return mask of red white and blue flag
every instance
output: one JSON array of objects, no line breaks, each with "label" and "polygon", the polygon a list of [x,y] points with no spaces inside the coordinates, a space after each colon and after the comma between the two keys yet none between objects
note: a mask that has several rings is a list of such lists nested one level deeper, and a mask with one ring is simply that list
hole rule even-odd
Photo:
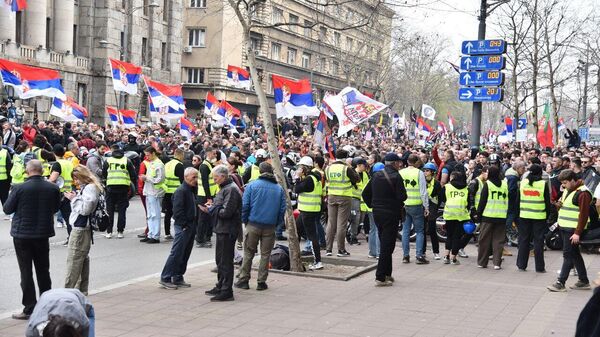
[{"label": "red white and blue flag", "polygon": [[388,106],[368,97],[361,93],[357,89],[350,87],[346,87],[337,95],[328,97],[323,100],[336,115],[339,122],[338,136],[342,136],[360,124],[366,121],[372,116],[383,111],[388,108]]},{"label": "red white and blue flag", "polygon": [[421,117],[417,117],[416,124],[415,132],[415,136],[421,136],[425,137],[425,138],[430,136],[433,130],[432,129]]},{"label": "red white and blue flag", "polygon": [[277,114],[277,118],[291,118],[295,116],[319,116],[319,110],[316,106],[313,100],[310,82],[307,79],[296,81],[284,78],[276,75],[272,75],[275,105]]},{"label": "red white and blue flag", "polygon": [[110,120],[112,125],[116,125],[120,124],[119,112],[117,108],[108,106],[106,106],[106,111],[109,116]]},{"label": "red white and blue flag", "polygon": [[58,117],[66,121],[84,121],[88,113],[86,109],[75,102],[71,97],[67,97],[67,101],[64,101],[59,98],[55,97],[49,114]]},{"label": "red white and blue flag", "polygon": [[559,132],[565,129],[566,129],[566,127],[564,123],[564,119],[562,117],[558,120],[558,124],[557,128]]},{"label": "red white and blue flag", "polygon": [[219,107],[217,114],[212,116],[213,120],[219,121],[225,124],[231,126],[232,130],[236,130],[237,121],[241,116],[241,111],[233,106],[225,100],[222,100]]},{"label": "red white and blue flag", "polygon": [[0,77],[4,85],[13,87],[17,96],[22,99],[26,99],[39,96],[57,97],[63,100],[67,99],[61,84],[61,78],[58,71],[24,65],[3,59],[0,59]]},{"label": "red white and blue flag", "polygon": [[148,90],[149,96],[152,100],[154,107],[158,108],[168,106],[172,108],[177,110],[181,109],[185,110],[185,106],[183,97],[182,93],[182,89],[181,85],[169,85],[154,81],[144,75],[143,78]]},{"label": "red white and blue flag", "polygon": [[228,65],[227,72],[227,84],[237,88],[241,88],[243,89],[250,90],[251,86],[250,74],[244,69],[232,65]]},{"label": "red white and blue flag", "polygon": [[447,133],[447,129],[445,124],[442,121],[438,121],[437,125],[437,129],[438,133],[443,133],[441,134]]},{"label": "red white and blue flag", "polygon": [[125,92],[131,95],[137,94],[138,88],[138,84],[140,77],[142,73],[142,68],[133,64],[109,58],[111,69],[111,75],[112,77],[114,90],[118,92]]},{"label": "red white and blue flag", "polygon": [[455,126],[455,121],[453,117],[450,112],[447,113],[448,119],[448,124],[450,132],[454,132]]},{"label": "red white and blue flag", "polygon": [[313,138],[314,140],[314,144],[318,145],[322,149],[326,152],[326,137],[330,132],[327,122],[327,118],[324,111],[322,110],[317,121]]},{"label": "red white and blue flag", "polygon": [[132,110],[124,110],[122,109],[118,111],[121,118],[122,124],[126,126],[135,126],[136,124],[136,112]]},{"label": "red white and blue flag", "polygon": [[325,113],[326,117],[329,119],[333,120],[334,113],[325,101],[328,98],[333,95],[328,91],[326,92],[325,92],[324,96],[321,102],[321,105],[320,110]]},{"label": "red white and blue flag", "polygon": [[183,117],[180,120],[179,126],[180,130],[180,134],[185,137],[189,140],[192,138],[195,132],[195,128],[192,122],[187,119]]},{"label": "red white and blue flag", "polygon": [[218,115],[220,104],[219,102],[214,95],[209,92],[207,92],[206,98],[205,102],[204,113],[207,116],[214,116]]},{"label": "red white and blue flag", "polygon": [[181,118],[181,117],[185,116],[186,112],[184,109],[174,109],[169,106],[158,107],[160,108],[155,107],[150,97],[148,97],[148,101],[150,114],[152,118],[172,120]]},{"label": "red white and blue flag", "polygon": [[10,10],[13,12],[23,11],[27,6],[27,4],[26,0],[4,0],[5,6]]}]

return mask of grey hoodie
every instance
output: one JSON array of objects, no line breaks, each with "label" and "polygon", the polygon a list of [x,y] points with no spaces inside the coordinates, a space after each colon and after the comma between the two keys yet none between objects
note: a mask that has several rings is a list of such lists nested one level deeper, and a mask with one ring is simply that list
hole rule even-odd
[{"label": "grey hoodie", "polygon": [[40,337],[41,335],[37,325],[47,322],[49,315],[53,315],[60,316],[65,319],[81,326],[83,331],[83,337],[87,337],[89,332],[89,323],[88,314],[92,308],[91,304],[83,294],[78,289],[70,289],[61,288],[57,289],[52,289],[45,292],[41,295],[28,322],[26,329],[26,337]]}]

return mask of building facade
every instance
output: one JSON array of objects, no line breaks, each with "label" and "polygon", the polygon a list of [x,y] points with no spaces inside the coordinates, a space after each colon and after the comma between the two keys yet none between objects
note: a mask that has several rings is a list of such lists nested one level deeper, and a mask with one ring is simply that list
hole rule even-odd
[{"label": "building facade", "polygon": [[[28,0],[26,10],[16,13],[0,8],[0,57],[21,63],[60,71],[66,94],[88,109],[92,121],[103,123],[107,120],[105,105],[118,106],[138,111],[141,119],[147,115],[147,96],[145,86],[140,82],[138,96],[118,96],[113,90],[108,58],[121,59],[143,67],[143,73],[155,80],[167,83],[180,83],[180,66],[182,47],[182,0]],[[51,105],[51,98],[40,97],[16,102],[25,106],[26,112],[36,112],[40,119],[46,119]],[[1,96],[5,98],[13,93],[7,86]]]},{"label": "building facade", "polygon": [[[394,12],[377,1],[364,0],[343,2],[339,5],[317,6],[314,1],[296,0],[266,0],[256,4],[249,12],[252,22],[262,28],[253,28],[250,42],[256,57],[259,80],[274,108],[271,74],[275,74],[293,79],[311,79],[315,100],[320,100],[326,91],[337,92],[346,86],[351,85],[368,94],[378,95],[382,84],[377,82],[390,55],[392,23]],[[254,92],[227,86],[226,70],[228,65],[247,67],[246,53],[241,26],[227,0],[184,0],[183,32],[182,79],[188,114],[200,113],[207,92],[213,92],[218,99],[224,99],[251,116],[258,112],[258,101]]]}]

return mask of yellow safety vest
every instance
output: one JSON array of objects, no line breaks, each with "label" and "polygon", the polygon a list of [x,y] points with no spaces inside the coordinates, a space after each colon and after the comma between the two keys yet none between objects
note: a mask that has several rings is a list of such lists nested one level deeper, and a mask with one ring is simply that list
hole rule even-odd
[{"label": "yellow safety vest", "polygon": [[432,178],[432,180],[428,182],[427,183],[427,189],[430,202],[436,204],[437,206],[439,202],[439,198],[438,196],[434,197],[432,196],[435,185],[435,178]]},{"label": "yellow safety vest", "polygon": [[358,189],[360,192],[360,198],[361,202],[360,207],[361,212],[372,212],[372,209],[368,207],[363,198],[362,197],[362,192],[370,180],[368,175],[365,171],[358,175],[362,175],[362,179],[358,183]]},{"label": "yellow safety vest", "polygon": [[[148,169],[148,176],[152,179],[156,177],[156,172],[158,167],[163,166],[164,168],[164,165],[161,160],[157,158],[158,159],[152,160],[154,161],[149,162],[150,166]],[[162,189],[163,191],[166,189],[165,184],[165,179],[162,180],[162,181],[156,184],[153,184],[156,189]],[[150,182],[145,182],[148,183]]]},{"label": "yellow safety vest", "polygon": [[506,218],[508,209],[508,189],[506,180],[502,180],[501,186],[498,187],[490,181],[486,181],[488,188],[488,197],[487,201],[486,206],[483,212],[483,217],[492,218]]},{"label": "yellow safety vest", "polygon": [[546,210],[544,197],[544,193],[546,182],[542,180],[533,182],[531,186],[527,180],[520,183],[520,218],[539,220],[543,220],[546,219]]},{"label": "yellow safety vest", "polygon": [[476,178],[478,186],[477,191],[475,195],[474,202],[475,209],[477,209],[478,208],[481,196],[481,194],[483,187],[483,182],[479,177]]},{"label": "yellow safety vest", "polygon": [[407,194],[407,198],[405,202],[405,206],[415,206],[422,205],[422,201],[420,193],[419,176],[420,170],[414,167],[408,167],[400,170],[400,174],[403,180],[404,184]]},{"label": "yellow safety vest", "polygon": [[[560,227],[565,228],[577,228],[578,224],[579,214],[579,207],[573,204],[573,200],[575,195],[577,191],[585,192],[589,192],[587,188],[583,185],[572,192],[568,193],[565,190],[561,199],[562,205],[558,213],[558,222]],[[588,226],[590,221],[588,217],[585,227],[586,229]]]},{"label": "yellow safety vest", "polygon": [[24,182],[26,177],[25,166],[23,160],[23,159],[19,154],[15,154],[13,157],[13,165],[11,170],[10,173],[12,184],[13,185],[20,184]]},{"label": "yellow safety vest", "polygon": [[253,164],[251,167],[251,175],[249,181],[248,179],[248,183],[252,182],[252,181],[256,180],[260,177],[260,173],[259,168],[258,166]]},{"label": "yellow safety vest", "polygon": [[108,166],[107,175],[107,179],[106,186],[129,186],[131,182],[129,174],[127,167],[128,162],[126,157],[118,158],[110,157],[106,159]]},{"label": "yellow safety vest", "polygon": [[455,188],[451,183],[445,185],[445,193],[446,199],[443,216],[445,220],[450,220],[465,221],[470,219],[468,208],[468,188],[466,187],[459,189]]},{"label": "yellow safety vest", "polygon": [[325,172],[316,168],[314,168],[313,167],[312,172],[317,172],[320,174],[321,178],[320,185],[321,183],[322,189],[322,195],[323,197],[327,195],[327,191],[325,187],[324,180],[325,182]]},{"label": "yellow safety vest", "polygon": [[6,149],[2,148],[0,151],[0,180],[7,180],[8,178],[7,165],[8,152]]},{"label": "yellow safety vest", "polygon": [[351,183],[347,176],[347,168],[343,163],[336,162],[326,168],[326,175],[328,183],[328,195],[348,197],[353,197],[353,190],[354,188]]},{"label": "yellow safety vest", "polygon": [[209,169],[209,178],[208,176],[209,184],[209,191],[210,195],[208,196],[205,195],[201,174],[198,175],[198,190],[197,195],[199,196],[214,197],[218,191],[218,187],[212,178],[212,176],[210,172],[212,172],[213,167],[211,163],[204,159],[203,164],[205,164]]},{"label": "yellow safety vest", "polygon": [[175,171],[177,164],[181,163],[178,159],[173,159],[165,165],[165,193],[169,194],[173,194],[176,190],[181,184],[179,178],[175,175]]},{"label": "yellow safety vest", "polygon": [[63,187],[59,190],[62,192],[72,191],[73,188],[72,183],[73,185],[72,175],[73,169],[73,165],[71,161],[65,159],[59,158],[61,159],[57,159],[57,161],[60,165],[61,169],[61,174],[59,175],[63,178],[64,184],[63,182]]},{"label": "yellow safety vest", "polygon": [[298,199],[298,210],[305,212],[321,212],[321,203],[322,187],[321,182],[317,180],[314,176],[310,175],[305,179],[313,179],[314,189],[310,192],[304,192],[299,194]]}]

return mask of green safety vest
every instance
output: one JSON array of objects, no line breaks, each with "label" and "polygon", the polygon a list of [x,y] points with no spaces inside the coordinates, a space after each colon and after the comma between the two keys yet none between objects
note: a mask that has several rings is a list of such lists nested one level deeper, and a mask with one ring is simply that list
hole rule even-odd
[{"label": "green safety vest", "polygon": [[314,176],[310,175],[305,179],[312,179],[314,186],[313,191],[300,193],[298,197],[298,210],[305,212],[321,212],[321,203],[322,187],[321,182],[317,180]]},{"label": "green safety vest", "polygon": [[326,188],[323,188],[324,186],[325,172],[320,170],[316,168],[313,168],[311,172],[318,172],[320,175],[322,177],[320,182],[322,187],[322,195],[324,198],[327,194]]},{"label": "green safety vest", "polygon": [[129,174],[127,167],[128,162],[126,157],[118,158],[110,157],[106,159],[108,166],[107,175],[107,179],[106,186],[129,186],[131,182]]},{"label": "green safety vest", "polygon": [[353,190],[354,188],[351,183],[347,176],[347,168],[343,163],[336,162],[326,168],[326,175],[328,183],[328,195],[347,197],[353,197]]},{"label": "green safety vest", "polygon": [[3,148],[0,152],[0,180],[8,180],[7,163],[8,152],[7,150]]},{"label": "green safety vest", "polygon": [[352,197],[356,199],[361,200],[362,198],[361,193],[362,195],[362,188],[360,179],[358,183],[357,181],[356,188],[353,185],[352,188]]},{"label": "green safety vest", "polygon": [[435,182],[435,178],[432,178],[432,180],[428,182],[427,183],[427,188],[429,199],[431,202],[437,205],[438,205],[439,198],[436,196],[437,197],[432,197],[433,189],[434,191]]},{"label": "green safety vest", "polygon": [[42,176],[47,177],[49,177],[51,173],[51,164],[44,160],[41,155],[41,151],[42,149],[36,146],[33,146],[29,151],[35,153],[38,160],[40,160],[43,169]]},{"label": "green safety vest", "polygon": [[[209,191],[210,195],[208,196],[205,195],[201,174],[198,175],[198,190],[197,195],[200,196],[210,197],[211,198],[215,196],[218,191],[218,187],[212,178],[211,174],[209,171],[209,178],[208,176],[209,184]],[[206,160],[202,161],[209,169],[212,172],[213,167],[211,163]]]},{"label": "green safety vest", "polygon": [[74,168],[72,162],[68,160],[60,158],[61,159],[57,159],[57,161],[60,165],[61,169],[61,174],[59,175],[63,178],[64,184],[63,182],[63,187],[59,190],[62,192],[72,191],[73,187],[72,173]]},{"label": "green safety vest", "polygon": [[545,206],[544,193],[546,182],[542,180],[536,181],[531,185],[526,181],[521,182],[520,189],[520,218],[539,220],[543,220],[546,219],[546,211]]},{"label": "green safety vest", "polygon": [[[589,192],[587,188],[583,185],[572,192],[568,193],[565,190],[561,199],[562,205],[558,213],[558,222],[560,227],[565,228],[577,228],[578,224],[579,214],[579,207],[573,204],[573,200],[575,195],[577,191],[585,192]],[[587,228],[590,221],[588,216],[587,222],[585,228]]]},{"label": "green safety vest", "polygon": [[181,163],[178,159],[173,159],[165,165],[165,193],[169,194],[173,194],[176,190],[181,184],[179,178],[175,174],[175,169],[177,165]]},{"label": "green safety vest", "polygon": [[363,198],[362,197],[362,192],[370,180],[368,174],[365,172],[361,172],[363,173],[358,175],[362,175],[362,179],[358,183],[358,189],[360,192],[360,198],[361,202],[360,207],[361,212],[372,212],[372,209],[368,207]]},{"label": "green safety vest", "polygon": [[419,176],[420,170],[414,167],[408,167],[400,170],[400,174],[403,180],[404,184],[407,194],[407,198],[405,202],[405,206],[415,206],[422,205],[422,201],[420,193],[419,182]]},{"label": "green safety vest", "polygon": [[506,218],[508,209],[508,189],[506,180],[502,180],[501,186],[499,187],[488,181],[486,181],[488,188],[488,197],[486,206],[483,212],[483,217],[492,218]]},{"label": "green safety vest", "polygon": [[[148,169],[148,177],[152,179],[156,177],[156,171],[157,167],[163,166],[164,168],[164,165],[161,160],[157,158],[149,163],[150,167]],[[162,181],[156,184],[153,184],[156,189],[162,189],[163,191],[166,190],[165,179],[162,180]]]},{"label": "green safety vest", "polygon": [[446,220],[451,220],[464,221],[470,219],[468,208],[468,188],[466,187],[459,189],[455,188],[452,184],[445,184],[445,192],[446,200],[444,208],[443,218]]},{"label": "green safety vest", "polygon": [[13,165],[11,170],[10,173],[12,184],[13,185],[20,184],[24,182],[26,177],[25,166],[23,160],[23,159],[19,154],[15,154],[13,157]]},{"label": "green safety vest", "polygon": [[256,180],[260,177],[260,173],[259,168],[258,166],[253,164],[251,167],[251,175],[249,181],[248,179],[248,183],[252,182],[252,181]]},{"label": "green safety vest", "polygon": [[475,209],[478,209],[479,204],[483,187],[483,182],[479,177],[476,178],[478,186],[477,191],[475,195],[474,202]]}]

